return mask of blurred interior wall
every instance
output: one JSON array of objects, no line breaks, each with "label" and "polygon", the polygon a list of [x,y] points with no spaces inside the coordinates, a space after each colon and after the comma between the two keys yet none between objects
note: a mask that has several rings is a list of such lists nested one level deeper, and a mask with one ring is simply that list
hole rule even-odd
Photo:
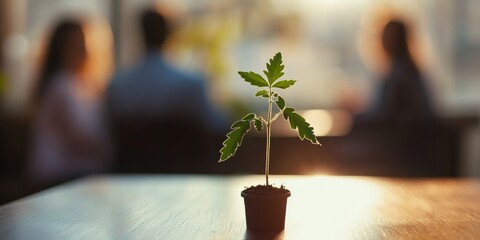
[{"label": "blurred interior wall", "polygon": [[5,90],[3,98],[4,103],[3,106],[4,110],[12,114],[20,113],[23,109],[23,105],[25,102],[27,92],[25,90],[25,86],[27,81],[26,74],[27,71],[18,71],[18,66],[25,60],[26,48],[26,41],[22,34],[25,32],[27,15],[27,0],[1,0],[0,15],[1,20],[0,27],[1,59],[2,69],[6,77]]},{"label": "blurred interior wall", "polygon": [[[432,70],[434,83],[438,87],[446,115],[458,115],[464,113],[477,116],[480,111],[480,81],[478,81],[480,56],[480,31],[477,25],[480,15],[475,11],[480,5],[479,0],[435,0],[417,1],[413,0],[391,1],[386,0],[316,1],[309,0],[289,1],[253,1],[217,0],[201,1],[191,0],[29,0],[0,0],[0,70],[6,71],[9,88],[4,98],[9,112],[23,111],[31,89],[33,72],[32,64],[37,44],[52,20],[65,13],[78,12],[96,13],[110,20],[114,37],[117,68],[125,68],[136,62],[142,51],[136,27],[138,11],[148,4],[161,3],[183,12],[190,19],[182,22],[187,32],[208,33],[220,22],[225,23],[232,21],[240,29],[234,39],[227,37],[228,48],[221,48],[220,53],[227,59],[228,67],[226,74],[219,79],[225,82],[220,90],[238,98],[238,102],[247,103],[255,90],[239,80],[235,70],[263,67],[265,59],[270,56],[270,50],[284,53],[288,74],[301,80],[292,94],[302,93],[301,97],[292,95],[292,104],[298,107],[324,108],[335,107],[340,90],[346,88],[366,97],[372,95],[373,78],[358,57],[354,42],[357,29],[361,27],[362,19],[365,10],[379,4],[404,9],[409,13],[418,15],[423,31],[431,37],[436,54],[432,57],[439,64]],[[280,20],[292,15],[304,23],[299,39],[313,41],[310,45],[301,43],[294,46],[313,46],[307,51],[299,51],[294,47],[289,56],[286,45],[271,45],[279,40],[274,31]],[[480,176],[480,150],[479,145],[480,131],[475,130],[467,140],[471,142],[468,146],[463,172],[467,175]],[[206,36],[187,35],[188,39],[183,41],[186,66],[193,67],[192,62],[208,62],[196,60],[214,55],[204,50],[213,44],[198,45],[195,41]],[[301,52],[320,55],[319,59],[310,62]],[[314,65],[305,71],[304,61]],[[308,76],[304,77],[296,72],[307,72]],[[302,96],[320,97],[307,100]],[[259,54],[268,50],[268,55]],[[194,58],[195,53],[202,58]],[[302,101],[309,103],[302,105]],[[220,8],[224,5],[229,8]]]}]

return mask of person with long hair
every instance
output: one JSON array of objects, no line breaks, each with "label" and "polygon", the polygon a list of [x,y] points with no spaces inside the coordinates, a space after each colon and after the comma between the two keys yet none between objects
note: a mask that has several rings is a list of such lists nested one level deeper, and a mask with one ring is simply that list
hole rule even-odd
[{"label": "person with long hair", "polygon": [[56,25],[50,37],[34,95],[35,107],[35,115],[32,156],[30,169],[32,176],[36,179],[51,182],[66,180],[89,173],[104,170],[108,160],[108,149],[102,117],[100,93],[91,87],[91,82],[87,80],[84,73],[87,60],[87,53],[85,32],[81,22],[74,20],[62,20]]},{"label": "person with long hair", "polygon": [[400,20],[392,19],[385,25],[382,36],[382,46],[390,64],[387,73],[382,77],[382,81],[374,103],[369,113],[373,118],[391,121],[413,121],[429,119],[434,116],[434,112],[423,74],[415,62],[410,51],[408,42],[409,38],[409,30],[406,24]]}]

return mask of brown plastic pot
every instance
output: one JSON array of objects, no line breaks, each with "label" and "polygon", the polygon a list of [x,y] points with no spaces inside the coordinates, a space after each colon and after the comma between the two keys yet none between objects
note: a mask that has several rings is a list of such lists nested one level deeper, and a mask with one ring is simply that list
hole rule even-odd
[{"label": "brown plastic pot", "polygon": [[280,193],[273,195],[269,195],[253,193],[248,191],[250,189],[246,189],[241,192],[241,195],[244,199],[247,228],[247,229],[254,231],[274,231],[283,230],[285,225],[287,198],[291,196],[291,192],[285,189],[284,193]]}]

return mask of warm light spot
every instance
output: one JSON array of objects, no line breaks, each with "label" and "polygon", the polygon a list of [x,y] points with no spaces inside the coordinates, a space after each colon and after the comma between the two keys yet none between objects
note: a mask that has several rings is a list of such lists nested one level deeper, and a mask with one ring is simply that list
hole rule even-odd
[{"label": "warm light spot", "polygon": [[327,111],[323,110],[307,110],[303,115],[303,116],[311,125],[314,129],[314,132],[316,136],[324,136],[328,134],[331,130],[333,125],[333,121],[332,117]]},{"label": "warm light spot", "polygon": [[300,233],[303,239],[316,239],[320,233],[323,239],[347,239],[358,233],[352,232],[351,229],[355,229],[354,225],[371,215],[374,207],[382,198],[380,187],[373,182],[359,178],[346,178],[327,176],[312,176],[297,182],[287,183],[292,192],[291,203],[289,206],[288,215],[291,220],[296,219],[302,221],[293,223],[299,232],[291,234],[296,236]]},{"label": "warm light spot", "polygon": [[320,169],[315,169],[312,171],[310,171],[304,172],[304,174],[318,177],[329,176],[335,175],[335,172],[329,169],[325,169],[324,168]]},{"label": "warm light spot", "polygon": [[112,50],[113,36],[107,21],[103,18],[99,17],[91,17],[86,23],[84,27],[85,31],[86,44],[88,55],[88,59],[86,69],[86,79],[90,80],[97,88],[102,89],[106,86],[108,80],[111,76],[113,68]]},{"label": "warm light spot", "polygon": [[314,127],[314,132],[316,136],[341,136],[345,135],[350,131],[352,123],[352,119],[351,115],[347,112],[342,110],[324,110],[317,109],[313,110],[307,110],[302,114],[305,119]]},{"label": "warm light spot", "polygon": [[[308,110],[298,110],[297,112],[305,118],[307,122],[309,122],[314,129],[315,136],[342,136],[348,134],[351,128],[352,124],[352,119],[351,115],[347,112],[343,110],[337,110],[335,109],[331,110],[313,109]],[[274,124],[272,135],[276,137],[294,137],[298,134],[290,128],[288,121],[276,121]]]}]

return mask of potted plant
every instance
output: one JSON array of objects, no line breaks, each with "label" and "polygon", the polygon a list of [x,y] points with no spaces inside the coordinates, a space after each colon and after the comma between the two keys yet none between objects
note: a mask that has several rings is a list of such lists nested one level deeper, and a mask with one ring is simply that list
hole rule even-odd
[{"label": "potted plant", "polygon": [[[297,130],[300,140],[308,139],[312,144],[319,144],[314,134],[313,127],[300,115],[291,107],[287,107],[285,100],[274,90],[279,89],[286,89],[294,85],[297,80],[278,80],[284,75],[283,71],[284,67],[281,53],[277,53],[266,65],[266,69],[264,72],[266,79],[259,74],[251,71],[247,72],[237,72],[244,80],[252,85],[261,88],[254,96],[263,98],[268,101],[268,109],[266,118],[253,113],[248,114],[240,120],[235,122],[231,127],[231,131],[227,135],[227,139],[223,142],[223,146],[220,151],[221,154],[219,162],[223,162],[233,156],[238,148],[241,144],[244,136],[250,130],[252,125],[259,132],[266,128],[265,182],[265,185],[258,185],[247,188],[241,192],[241,196],[244,198],[247,229],[259,231],[272,231],[284,229],[286,207],[287,199],[292,193],[283,186],[279,187],[272,186],[269,181],[270,155],[271,130],[272,124],[278,117],[283,116],[284,119],[289,121],[290,127]],[[279,112],[273,114],[274,102]]]}]

